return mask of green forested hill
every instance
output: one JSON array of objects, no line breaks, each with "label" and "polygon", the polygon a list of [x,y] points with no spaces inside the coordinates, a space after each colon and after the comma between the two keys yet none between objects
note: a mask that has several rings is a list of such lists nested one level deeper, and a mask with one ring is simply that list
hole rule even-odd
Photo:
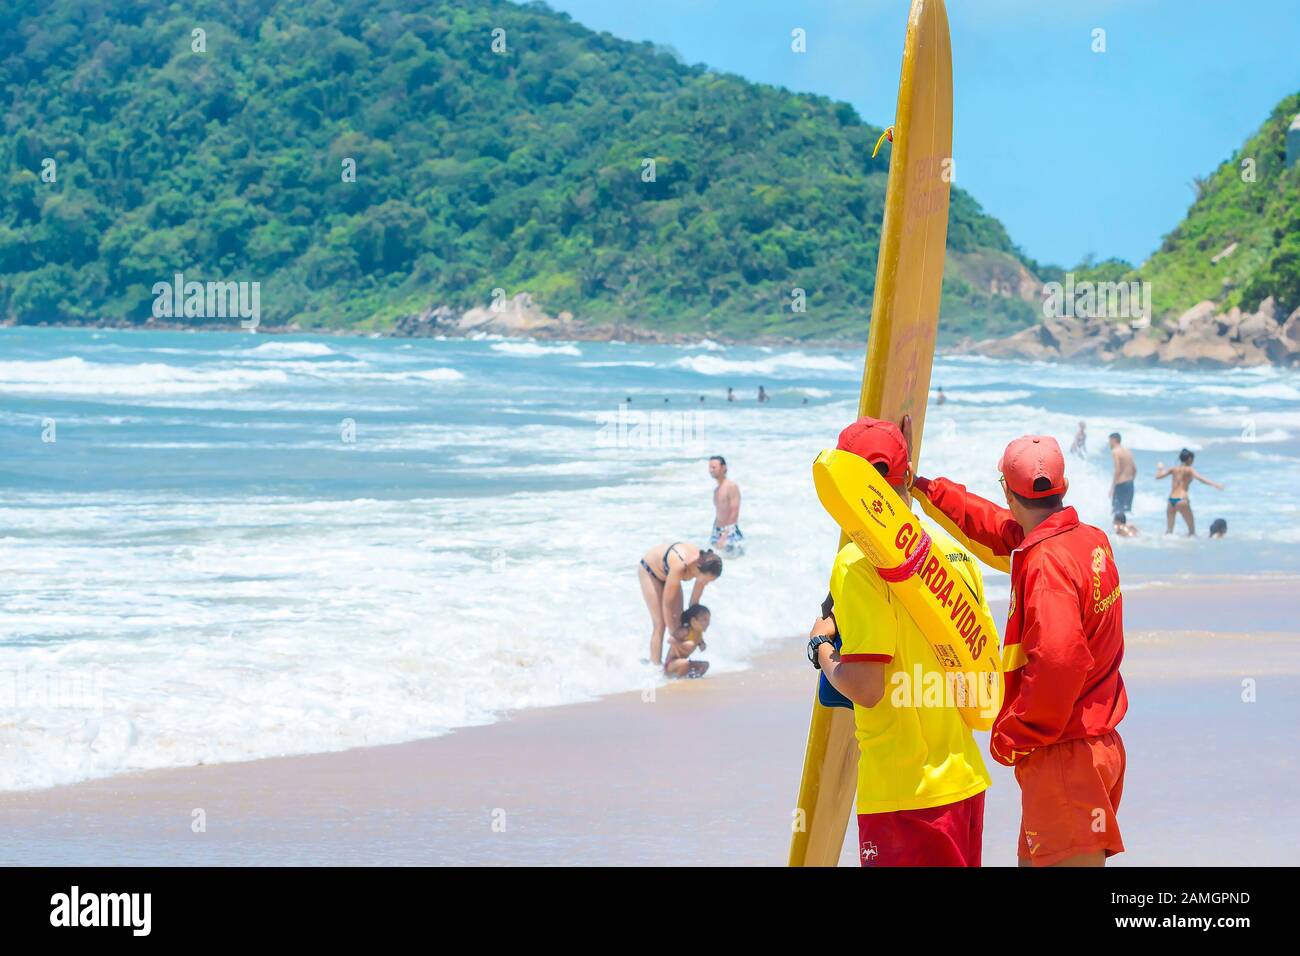
[{"label": "green forested hill", "polygon": [[[0,178],[0,317],[15,321],[144,321],[150,314],[153,284],[180,272],[188,279],[260,281],[263,323],[380,328],[439,304],[459,310],[488,303],[493,290],[525,292],[548,312],[731,335],[860,336],[873,284],[888,152],[869,158],[879,128],[864,124],[847,105],[767,87],[683,64],[670,52],[592,32],[539,4],[520,6],[493,0],[222,0],[215,2],[19,0],[17,10],[0,19]],[[1035,308],[1013,295],[989,295],[988,272],[1021,270],[1021,258],[1002,227],[967,194],[954,189],[944,312],[945,332],[1002,332],[1032,320]],[[790,314],[792,287],[807,290],[807,314]],[[863,64],[871,76],[893,79],[898,63]],[[55,160],[56,182],[40,178],[46,158]],[[643,182],[644,160],[655,159],[655,182]],[[356,182],[343,182],[342,167],[355,159]],[[492,51],[495,29],[504,30],[505,53]],[[193,50],[195,28],[205,31],[205,51]]]},{"label": "green forested hill", "polygon": [[1196,182],[1199,196],[1182,223],[1166,237],[1160,249],[1140,268],[1140,277],[1151,282],[1156,312],[1180,312],[1203,300],[1218,301],[1225,309],[1236,305],[1251,312],[1270,294],[1278,301],[1282,316],[1300,306],[1300,162],[1288,170],[1285,165],[1287,128],[1300,110],[1300,93],[1283,100],[1256,134],[1206,178]]}]

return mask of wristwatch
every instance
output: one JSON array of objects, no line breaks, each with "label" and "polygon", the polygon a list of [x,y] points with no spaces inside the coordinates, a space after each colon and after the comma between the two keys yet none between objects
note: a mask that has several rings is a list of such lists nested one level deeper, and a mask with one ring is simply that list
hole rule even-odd
[{"label": "wristwatch", "polygon": [[809,660],[815,668],[820,670],[819,651],[818,649],[821,644],[834,644],[834,637],[825,635],[816,635],[809,640],[808,644],[807,655]]}]

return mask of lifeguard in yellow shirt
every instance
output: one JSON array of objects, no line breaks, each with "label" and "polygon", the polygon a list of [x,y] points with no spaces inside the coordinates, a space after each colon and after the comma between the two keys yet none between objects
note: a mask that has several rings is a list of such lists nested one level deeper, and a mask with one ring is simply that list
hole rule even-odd
[{"label": "lifeguard in yellow shirt", "polygon": [[[946,675],[925,635],[857,546],[849,542],[838,554],[831,574],[830,595],[812,632],[807,653],[835,690],[852,702],[860,754],[857,802],[860,860],[863,866],[980,866],[985,791],[992,783],[970,729],[960,715]],[[867,460],[910,507],[909,486],[913,472],[906,440],[896,424],[864,417],[842,431],[837,448]],[[987,614],[982,578],[974,558],[937,526],[920,521],[936,548],[943,549]]]}]

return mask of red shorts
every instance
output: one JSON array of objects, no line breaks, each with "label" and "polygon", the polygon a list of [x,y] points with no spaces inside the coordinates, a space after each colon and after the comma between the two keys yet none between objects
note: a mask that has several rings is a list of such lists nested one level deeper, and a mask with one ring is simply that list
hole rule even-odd
[{"label": "red shorts", "polygon": [[1015,764],[1015,774],[1022,791],[1022,817],[1017,857],[1035,866],[1049,866],[1073,856],[1101,851],[1108,857],[1124,851],[1116,816],[1122,793],[1126,756],[1119,733],[1112,731],[1102,736],[1061,742],[1038,748]]},{"label": "red shorts", "polygon": [[857,815],[861,866],[979,867],[981,863],[982,835],[985,795],[984,791],[955,803],[932,808]]}]

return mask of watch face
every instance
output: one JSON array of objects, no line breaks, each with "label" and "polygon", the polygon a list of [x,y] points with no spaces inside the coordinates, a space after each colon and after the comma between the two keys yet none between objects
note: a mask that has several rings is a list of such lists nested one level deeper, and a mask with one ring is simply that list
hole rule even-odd
[{"label": "watch face", "polygon": [[820,635],[811,639],[808,645],[807,655],[811,663],[817,663],[819,655],[819,648],[822,643],[826,643],[827,639]]}]

